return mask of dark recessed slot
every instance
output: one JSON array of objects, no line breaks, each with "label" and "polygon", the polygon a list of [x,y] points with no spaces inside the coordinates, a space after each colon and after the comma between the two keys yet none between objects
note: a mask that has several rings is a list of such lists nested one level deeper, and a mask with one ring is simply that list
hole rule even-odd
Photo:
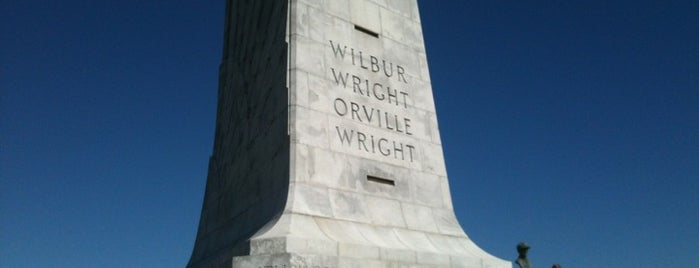
[{"label": "dark recessed slot", "polygon": [[368,175],[367,178],[368,181],[377,183],[384,184],[388,185],[395,186],[395,181],[378,177]]},{"label": "dark recessed slot", "polygon": [[366,28],[356,25],[355,26],[354,25],[356,31],[357,30],[364,33],[374,37],[377,38],[379,38],[379,34]]}]

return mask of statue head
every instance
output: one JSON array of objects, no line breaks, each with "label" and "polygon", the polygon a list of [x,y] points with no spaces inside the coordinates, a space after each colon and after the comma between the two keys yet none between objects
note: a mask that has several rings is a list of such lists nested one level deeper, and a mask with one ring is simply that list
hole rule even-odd
[{"label": "statue head", "polygon": [[517,252],[521,255],[526,256],[527,253],[530,248],[530,246],[524,242],[520,242],[519,244],[518,242],[516,249],[517,247]]},{"label": "statue head", "polygon": [[559,264],[555,264],[551,267],[554,268],[561,268],[563,267]]}]

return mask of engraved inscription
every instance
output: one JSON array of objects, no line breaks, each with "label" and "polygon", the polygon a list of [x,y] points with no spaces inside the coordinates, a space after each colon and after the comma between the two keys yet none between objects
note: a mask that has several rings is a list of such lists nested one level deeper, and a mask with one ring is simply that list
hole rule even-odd
[{"label": "engraved inscription", "polygon": [[[332,66],[329,70],[337,89],[360,96],[363,101],[359,102],[337,97],[333,101],[331,109],[339,117],[361,123],[391,133],[408,136],[414,136],[412,120],[404,114],[411,108],[411,96],[407,91],[381,82],[370,80],[361,74],[346,72],[341,69],[342,65],[337,66]],[[340,126],[335,126],[337,137],[342,145],[356,150],[404,161],[414,162],[416,150],[415,145],[382,136],[378,133],[370,133],[365,130],[350,129]],[[390,80],[397,81],[400,87],[409,85],[405,67],[390,61],[329,40],[330,48],[337,62],[357,67],[368,74],[378,75]]]},{"label": "engraved inscription", "polygon": [[396,76],[399,81],[403,81],[404,83],[408,83],[405,77],[405,69],[403,66],[395,64],[389,61],[388,62],[384,59],[381,60],[375,56],[371,55],[365,56],[364,52],[338,44],[336,44],[330,39],[330,45],[336,58],[343,60],[345,60],[346,56],[350,58],[352,65],[358,65],[363,69],[370,70],[375,73],[382,71],[388,78],[394,76],[394,64],[395,66]]}]

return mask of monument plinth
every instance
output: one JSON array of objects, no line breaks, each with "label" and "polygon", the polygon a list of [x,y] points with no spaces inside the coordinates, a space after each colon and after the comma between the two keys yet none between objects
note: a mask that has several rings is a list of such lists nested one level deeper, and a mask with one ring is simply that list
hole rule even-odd
[{"label": "monument plinth", "polygon": [[439,133],[417,4],[416,0],[227,0],[224,48],[220,74],[215,139],[197,237],[188,268],[211,267],[273,268],[408,267],[474,267],[511,268],[511,263],[494,257],[477,247],[462,230],[453,211]]}]

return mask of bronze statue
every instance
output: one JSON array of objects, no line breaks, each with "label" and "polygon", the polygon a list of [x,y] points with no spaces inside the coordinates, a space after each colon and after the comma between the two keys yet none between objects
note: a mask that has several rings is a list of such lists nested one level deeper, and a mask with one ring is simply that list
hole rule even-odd
[{"label": "bronze statue", "polygon": [[561,268],[563,267],[559,264],[555,264],[551,267],[554,268]]},{"label": "bronze statue", "polygon": [[520,254],[515,262],[521,268],[530,268],[532,267],[530,262],[527,257],[528,250],[530,249],[530,246],[523,242],[517,244],[517,252]]}]

